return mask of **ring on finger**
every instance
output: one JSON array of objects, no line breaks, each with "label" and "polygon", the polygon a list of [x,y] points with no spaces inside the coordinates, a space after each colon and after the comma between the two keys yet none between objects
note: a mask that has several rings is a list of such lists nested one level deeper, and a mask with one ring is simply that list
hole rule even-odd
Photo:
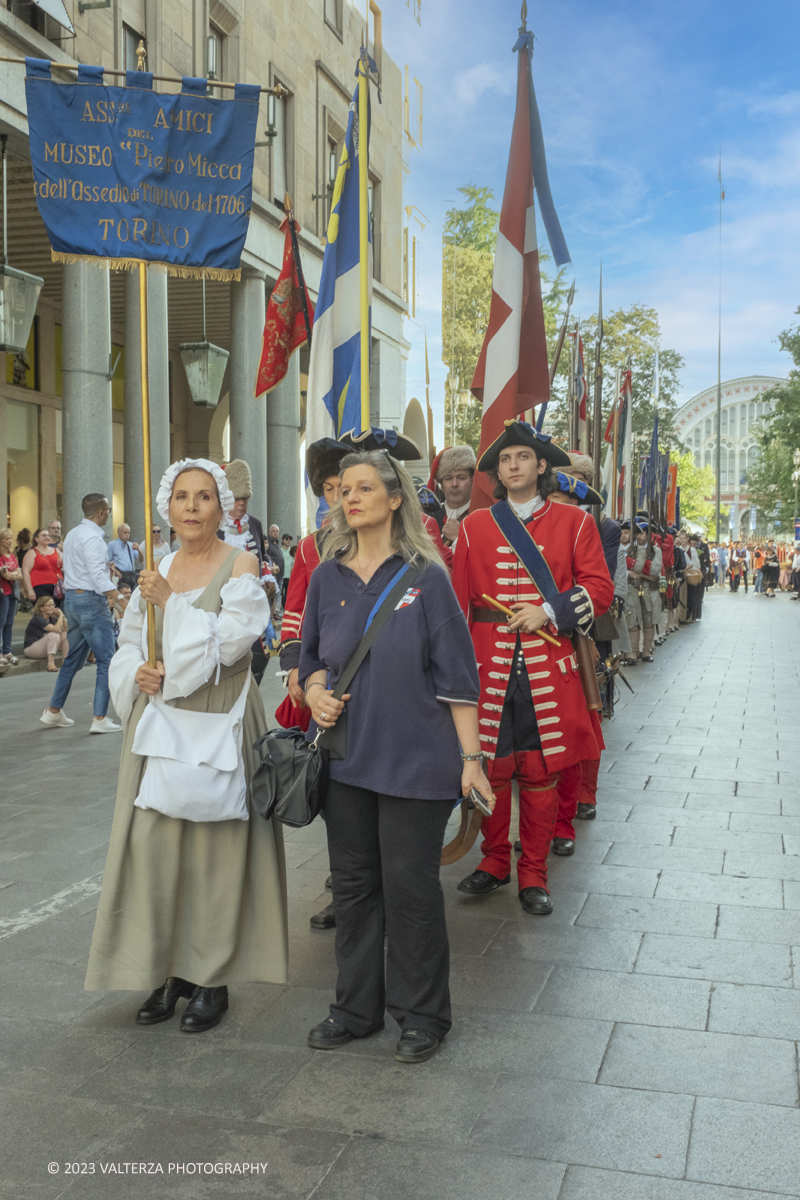
[{"label": "ring on finger", "polygon": [[321,719],[326,720],[328,719],[328,715],[325,711],[321,712]]}]

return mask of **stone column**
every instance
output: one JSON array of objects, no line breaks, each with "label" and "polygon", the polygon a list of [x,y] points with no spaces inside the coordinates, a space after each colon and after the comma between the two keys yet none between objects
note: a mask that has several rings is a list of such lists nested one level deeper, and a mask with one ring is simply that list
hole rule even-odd
[{"label": "stone column", "polygon": [[299,359],[296,352],[290,359],[288,371],[283,381],[267,394],[268,464],[267,480],[268,510],[266,515],[270,524],[278,524],[282,532],[291,533],[294,539],[301,533],[300,500],[301,487],[299,453],[300,401]]},{"label": "stone column", "polygon": [[111,501],[113,490],[113,461],[111,387],[108,379],[110,348],[109,274],[107,269],[86,262],[63,265],[63,333],[62,356],[63,380],[62,439],[63,493],[63,526],[65,534],[82,520],[81,499],[92,492],[104,493]]},{"label": "stone column", "polygon": [[267,429],[265,396],[255,400],[253,394],[260,355],[265,316],[265,273],[243,267],[241,281],[231,283],[230,345],[229,375],[230,385],[230,459],[242,458],[250,467],[253,483],[253,495],[248,510],[266,526],[268,521],[267,504]]},{"label": "stone column", "polygon": [[[137,269],[126,273],[125,293],[125,386],[124,441],[124,491],[126,523],[131,526],[133,540],[145,540],[140,351],[139,277]],[[159,482],[170,460],[168,334],[167,301],[167,275],[164,269],[150,266],[148,270],[148,368],[150,415],[152,493],[154,507]],[[163,523],[153,507],[154,517],[159,525]]]}]

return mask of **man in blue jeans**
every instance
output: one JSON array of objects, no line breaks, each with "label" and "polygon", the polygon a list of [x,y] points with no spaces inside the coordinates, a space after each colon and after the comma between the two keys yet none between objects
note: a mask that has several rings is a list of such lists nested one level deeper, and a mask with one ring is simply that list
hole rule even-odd
[{"label": "man in blue jeans", "polygon": [[102,531],[110,512],[109,500],[100,493],[90,493],[82,499],[83,520],[64,539],[63,560],[65,593],[64,610],[68,619],[68,636],[69,652],[61,667],[49,707],[44,710],[40,720],[45,726],[64,727],[72,726],[74,721],[66,717],[63,707],[75,675],[85,664],[90,651],[94,652],[97,667],[93,717],[89,733],[108,733],[121,731],[121,727],[107,717],[110,696],[108,682],[108,667],[115,648],[113,620],[110,605],[117,597],[117,591],[109,572],[106,543]]}]

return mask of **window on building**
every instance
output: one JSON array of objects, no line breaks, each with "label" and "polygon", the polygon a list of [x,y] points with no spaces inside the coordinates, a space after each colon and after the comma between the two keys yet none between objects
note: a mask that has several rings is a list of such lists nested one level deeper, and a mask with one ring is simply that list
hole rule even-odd
[{"label": "window on building", "polygon": [[748,406],[748,415],[747,430],[750,430],[756,418],[756,406],[754,402],[750,402]]},{"label": "window on building", "polygon": [[754,467],[758,459],[758,447],[754,445],[747,450],[746,468],[748,476]]},{"label": "window on building", "polygon": [[739,426],[738,435],[740,439],[745,436],[747,428],[747,403],[743,403],[739,405]]},{"label": "window on building", "polygon": [[8,399],[6,404],[7,467],[8,509],[11,529],[17,530],[26,527],[34,531],[39,523],[39,405]]},{"label": "window on building", "polygon": [[341,37],[342,33],[342,18],[343,0],[324,0],[324,18],[326,23]]},{"label": "window on building", "polygon": [[711,431],[712,425],[710,417],[705,419],[705,437],[708,438],[711,436]]},{"label": "window on building", "polygon": [[381,188],[379,182],[370,175],[368,193],[370,227],[373,249],[373,275],[375,279],[380,281],[381,277]]},{"label": "window on building", "polygon": [[[207,41],[207,80],[223,80],[225,76],[225,35],[219,28],[210,23]],[[221,98],[222,89],[209,88],[209,94]]]},{"label": "window on building", "polygon": [[699,447],[701,442],[701,430],[699,426],[694,430],[694,443],[695,447]]},{"label": "window on building", "polygon": [[368,39],[368,52],[375,62],[380,73],[381,70],[382,38],[382,13],[375,0],[369,0]]},{"label": "window on building", "polygon": [[721,434],[728,434],[729,413],[729,409],[723,409],[721,417]]},{"label": "window on building", "polygon": [[[146,39],[143,34],[138,32],[126,24],[123,24],[123,39],[124,61],[125,70],[134,71],[138,70],[136,52],[139,46],[140,42],[144,42],[145,50],[147,49]],[[147,63],[145,59],[145,68],[147,67]]]},{"label": "window on building", "polygon": [[712,454],[710,449],[706,449],[705,454],[704,462],[704,466],[708,467],[712,466]]},{"label": "window on building", "polygon": [[287,192],[291,192],[289,167],[290,159],[290,150],[291,112],[292,96],[275,100],[275,119],[276,135],[272,140],[272,194],[274,203],[282,209],[284,204],[284,197]]},{"label": "window on building", "polygon": [[699,470],[701,466],[701,456],[699,452],[694,453],[694,459],[695,465]]}]

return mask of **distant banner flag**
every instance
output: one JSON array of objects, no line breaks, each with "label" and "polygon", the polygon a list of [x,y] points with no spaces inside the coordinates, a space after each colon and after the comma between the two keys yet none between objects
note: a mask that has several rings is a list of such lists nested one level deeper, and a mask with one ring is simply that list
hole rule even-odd
[{"label": "distant banner flag", "polygon": [[667,497],[667,522],[675,526],[676,520],[677,474],[677,464],[670,464],[668,470]]},{"label": "distant banner flag", "polygon": [[[550,392],[548,356],[544,322],[534,202],[534,181],[544,222],[557,265],[570,260],[550,196],[540,124],[531,75],[532,34],[522,33],[513,50],[518,53],[516,105],[495,255],[489,322],[470,389],[483,406],[479,455],[501,434],[505,423],[549,400]],[[487,477],[477,473],[470,508],[486,507],[493,503],[492,487]]]},{"label": "distant banner flag", "polygon": [[588,453],[587,395],[583,341],[576,327],[576,336],[578,340],[578,346],[576,358],[576,370],[574,383],[576,403],[578,410],[578,451]]},{"label": "distant banner flag", "polygon": [[152,92],[153,73],[126,71],[126,87],[105,86],[102,67],[79,64],[77,82],[57,83],[51,78],[49,61],[27,58],[25,82],[35,197],[51,243],[54,261],[69,262],[103,259],[118,269],[129,269],[141,261],[163,265],[173,275],[231,280],[241,278],[240,260],[249,224],[255,139],[260,95],[259,85],[237,84],[232,101],[207,96],[207,80],[183,77],[181,94]]},{"label": "distant banner flag", "polygon": [[262,341],[262,349],[254,393],[257,397],[277,386],[286,376],[291,354],[310,339],[314,317],[314,308],[304,282],[296,235],[301,228],[294,218],[286,217],[280,227],[285,232],[285,239],[282,269],[268,302]]},{"label": "distant banner flag", "polygon": [[[307,401],[306,445],[324,437],[338,438],[341,434],[353,431],[358,434],[366,432],[362,427],[360,348],[360,268],[358,134],[358,92],[357,88],[350,105],[347,129],[333,190],[310,355]],[[369,225],[368,271],[371,325],[373,266],[372,231]],[[309,523],[318,509],[319,501],[308,488],[307,492]]]}]

